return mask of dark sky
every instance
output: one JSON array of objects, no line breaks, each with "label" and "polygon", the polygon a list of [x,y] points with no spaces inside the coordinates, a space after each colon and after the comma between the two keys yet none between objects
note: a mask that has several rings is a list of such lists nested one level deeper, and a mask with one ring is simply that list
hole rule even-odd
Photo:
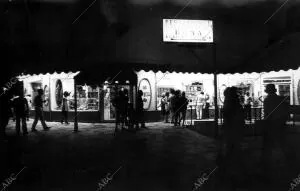
[{"label": "dark sky", "polygon": [[[98,0],[73,24],[74,20],[94,1],[88,0],[25,0],[14,0],[10,1],[1,0],[1,16],[0,21],[2,26],[0,36],[3,56],[16,64],[41,64],[49,66],[65,65],[69,66],[78,64],[79,68],[84,65],[113,60],[119,57],[119,53],[133,42],[147,37],[149,42],[157,40],[150,34],[136,34],[140,38],[128,37],[136,33],[137,29],[157,25],[152,20],[166,18],[173,18],[186,4],[188,0],[108,0]],[[289,1],[267,24],[263,24],[285,1],[259,0],[252,1],[244,0],[193,0],[188,7],[179,14],[176,18],[203,19],[212,19],[216,22],[217,40],[222,53],[221,60],[226,59],[237,63],[241,61],[268,44],[268,40],[277,39],[291,30],[286,24],[296,25],[299,15],[297,0]],[[147,39],[143,41],[147,43]],[[124,41],[128,43],[124,45]]]}]

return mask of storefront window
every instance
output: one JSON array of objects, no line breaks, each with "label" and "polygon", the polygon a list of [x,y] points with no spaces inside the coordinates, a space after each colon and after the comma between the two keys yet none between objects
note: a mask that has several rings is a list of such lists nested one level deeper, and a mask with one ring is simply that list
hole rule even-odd
[{"label": "storefront window", "polygon": [[[80,111],[98,111],[99,109],[99,87],[94,87],[85,85],[85,86],[78,85],[76,86],[77,92],[77,110]],[[73,100],[70,100],[70,109],[74,109],[75,107],[74,97],[73,95]]]}]

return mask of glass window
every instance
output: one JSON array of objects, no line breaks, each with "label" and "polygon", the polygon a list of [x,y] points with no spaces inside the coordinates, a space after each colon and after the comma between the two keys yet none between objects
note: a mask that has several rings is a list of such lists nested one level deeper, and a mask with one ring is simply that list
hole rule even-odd
[{"label": "glass window", "polygon": [[[99,87],[88,86],[86,85],[84,86],[78,85],[76,86],[77,92],[77,110],[80,111],[98,111],[99,109]],[[75,102],[74,97],[73,95],[72,99],[68,100],[70,101],[70,109],[74,110],[75,106]]]}]

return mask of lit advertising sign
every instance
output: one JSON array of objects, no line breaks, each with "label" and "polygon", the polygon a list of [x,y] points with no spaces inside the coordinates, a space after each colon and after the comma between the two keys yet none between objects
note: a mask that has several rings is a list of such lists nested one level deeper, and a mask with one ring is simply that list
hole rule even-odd
[{"label": "lit advertising sign", "polygon": [[212,43],[213,41],[213,22],[210,20],[192,20],[170,19],[163,19],[163,41],[166,42],[197,43]]}]

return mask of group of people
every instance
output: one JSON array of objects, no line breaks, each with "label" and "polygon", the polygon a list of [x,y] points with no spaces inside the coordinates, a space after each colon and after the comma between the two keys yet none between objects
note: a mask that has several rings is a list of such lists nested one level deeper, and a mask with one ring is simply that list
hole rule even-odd
[{"label": "group of people", "polygon": [[[276,94],[276,89],[274,84],[267,84],[265,91],[268,94],[264,101],[264,116],[265,124],[263,127],[263,147],[262,162],[264,167],[267,173],[273,156],[274,150],[281,152],[284,156],[284,151],[285,143],[284,145],[285,135],[285,124],[288,118],[288,113],[286,112],[288,109],[288,104],[284,103],[284,98]],[[226,152],[228,157],[237,155],[241,149],[241,143],[243,139],[243,133],[245,122],[245,109],[242,103],[241,97],[239,94],[238,88],[234,87],[228,87],[224,92],[225,97],[223,111],[224,117],[224,121],[223,132],[225,144]],[[231,158],[227,160],[232,161]]]},{"label": "group of people", "polygon": [[122,130],[124,130],[126,125],[128,128],[132,128],[135,126],[136,129],[139,129],[139,123],[141,126],[141,128],[146,128],[145,126],[144,111],[143,104],[144,101],[142,97],[143,95],[143,91],[139,89],[136,102],[136,108],[134,111],[134,107],[132,102],[131,104],[129,97],[127,88],[123,90],[119,90],[118,93],[112,101],[112,105],[115,107],[116,115],[116,121],[115,132],[117,132],[119,128],[120,125]]},{"label": "group of people", "polygon": [[182,91],[178,90],[171,89],[170,92],[171,93],[167,92],[166,93],[162,95],[161,104],[161,108],[162,114],[164,117],[165,123],[169,123],[169,121],[175,125],[173,126],[180,126],[182,120],[182,126],[184,126],[185,122],[187,108],[189,101],[186,97],[185,92],[180,92]]},{"label": "group of people", "polygon": [[[14,91],[13,96],[7,95],[3,95],[2,99],[1,100],[3,104],[2,105],[2,112],[3,116],[1,122],[1,127],[2,135],[0,136],[6,137],[5,128],[8,124],[10,118],[12,117],[13,119],[16,123],[16,132],[17,136],[21,136],[21,128],[23,136],[28,135],[27,122],[29,119],[29,114],[30,108],[28,103],[28,99],[24,96],[23,90],[19,90],[15,92]],[[37,91],[37,95],[35,97],[33,101],[34,111],[35,109],[35,115],[33,123],[31,129],[32,132],[36,132],[36,126],[39,120],[41,121],[42,126],[44,130],[48,130],[51,128],[47,126],[44,117],[43,109],[43,105],[46,101],[42,98],[44,93],[42,89],[38,89]],[[64,108],[62,112],[64,117],[63,121],[64,119],[67,123],[67,115],[65,111],[68,109]],[[67,104],[65,100],[64,104]]]}]

